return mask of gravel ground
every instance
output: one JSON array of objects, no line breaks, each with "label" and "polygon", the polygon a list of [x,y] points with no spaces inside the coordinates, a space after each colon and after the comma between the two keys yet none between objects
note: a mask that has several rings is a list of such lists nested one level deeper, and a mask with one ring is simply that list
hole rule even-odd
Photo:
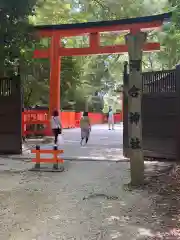
[{"label": "gravel ground", "polygon": [[[57,239],[66,240],[101,240],[120,239],[124,240],[167,239],[180,239],[174,236],[170,238],[166,236],[175,223],[157,211],[156,201],[157,193],[150,193],[147,189],[143,189],[128,191],[125,186],[129,181],[129,163],[125,162],[117,163],[109,162],[67,162],[65,171],[61,173],[40,173],[26,171],[30,167],[30,163],[25,163],[20,168],[20,162],[16,162],[12,168],[10,163],[8,168],[0,165],[0,240],[53,240]],[[15,165],[19,166],[15,172]]]},{"label": "gravel ground", "polygon": [[[60,155],[64,158],[62,159],[73,160],[91,160],[98,161],[96,160],[103,161],[120,161],[124,160],[123,153],[123,127],[122,123],[115,125],[115,131],[109,131],[107,124],[96,125],[92,126],[92,130],[91,133],[90,138],[87,145],[83,147],[80,146],[80,129],[77,128],[73,129],[63,129],[63,136],[64,142],[61,147],[64,151],[64,154]],[[9,156],[10,158],[19,159],[24,158],[28,159],[30,158],[34,158],[34,154],[29,154],[31,149],[36,145],[41,145],[41,149],[53,149],[53,141],[50,143],[44,143],[46,142],[41,143],[42,139],[35,140],[27,140],[27,143],[24,144],[24,148],[23,155],[19,156]],[[45,156],[42,157],[47,157],[47,155]]]}]

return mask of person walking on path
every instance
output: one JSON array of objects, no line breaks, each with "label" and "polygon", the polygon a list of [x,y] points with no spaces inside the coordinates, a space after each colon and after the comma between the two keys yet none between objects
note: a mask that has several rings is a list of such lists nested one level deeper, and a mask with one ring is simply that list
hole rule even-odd
[{"label": "person walking on path", "polygon": [[81,143],[80,141],[81,145],[82,145],[84,138],[85,140],[86,145],[89,139],[89,135],[91,130],[91,126],[89,117],[88,116],[88,112],[84,112],[83,115],[83,116],[80,121],[81,135]]},{"label": "person walking on path", "polygon": [[108,126],[110,131],[111,129],[111,124],[112,126],[112,130],[114,130],[114,116],[113,111],[111,106],[109,107],[108,116]]},{"label": "person walking on path", "polygon": [[54,136],[54,142],[57,146],[58,138],[59,134],[63,133],[62,132],[62,126],[59,116],[59,112],[56,110],[54,110],[54,111],[51,118],[51,126]]}]

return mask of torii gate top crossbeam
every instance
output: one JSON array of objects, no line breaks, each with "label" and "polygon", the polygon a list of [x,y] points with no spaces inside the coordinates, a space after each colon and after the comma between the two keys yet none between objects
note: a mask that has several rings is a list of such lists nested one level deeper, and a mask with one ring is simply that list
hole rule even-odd
[{"label": "torii gate top crossbeam", "polygon": [[163,22],[171,18],[172,14],[171,12],[167,13],[166,13],[158,15],[148,16],[135,18],[131,18],[118,20],[108,21],[93,22],[83,23],[72,24],[50,25],[41,25],[35,26],[35,30],[39,32],[42,37],[50,37],[52,36],[54,32],[59,33],[62,37],[75,36],[91,33],[117,31],[128,31],[132,29],[142,29],[140,30],[147,29],[156,28],[161,26]]}]

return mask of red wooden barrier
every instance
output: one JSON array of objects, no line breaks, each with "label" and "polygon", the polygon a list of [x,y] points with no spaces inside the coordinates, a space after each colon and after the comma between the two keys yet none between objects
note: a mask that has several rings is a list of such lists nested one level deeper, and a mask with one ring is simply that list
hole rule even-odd
[{"label": "red wooden barrier", "polygon": [[[37,163],[35,164],[40,163],[64,163],[64,160],[58,157],[60,156],[57,156],[65,152],[63,151],[65,150],[55,150],[47,149],[43,149],[41,150],[31,150],[31,153],[35,153],[36,155],[35,159],[32,159],[32,162]],[[41,158],[41,154],[51,154],[54,156],[51,158]]]}]

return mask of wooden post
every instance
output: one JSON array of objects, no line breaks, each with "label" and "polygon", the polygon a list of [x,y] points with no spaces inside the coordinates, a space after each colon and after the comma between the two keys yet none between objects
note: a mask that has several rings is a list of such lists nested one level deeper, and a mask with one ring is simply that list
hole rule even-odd
[{"label": "wooden post", "polygon": [[129,69],[128,104],[128,125],[129,147],[129,153],[131,169],[131,184],[136,186],[143,184],[144,180],[144,161],[142,143],[142,122],[141,118],[142,114],[141,112],[142,82],[142,49],[144,44],[146,40],[146,33],[138,31],[139,32],[132,32],[126,36],[126,41],[128,46],[129,62]]},{"label": "wooden post", "polygon": [[[38,159],[40,159],[40,146],[37,145],[36,148],[37,152],[36,155],[36,159],[40,160]],[[38,163],[37,161],[34,168],[36,169],[40,169],[40,163],[38,160]]]},{"label": "wooden post", "polygon": [[[57,162],[53,164],[53,169],[57,170],[58,168],[58,155],[57,154],[53,154],[53,159],[55,156],[55,158]],[[58,149],[58,147],[56,146],[54,146],[54,151],[57,151]]]},{"label": "wooden post", "polygon": [[89,44],[91,48],[91,49],[96,50],[99,48],[100,44],[100,35],[97,31],[96,33],[91,33],[89,39]]},{"label": "wooden post", "polygon": [[50,88],[50,98],[49,103],[50,101],[50,107],[49,109],[51,115],[52,113],[52,111],[55,110],[60,110],[60,58],[59,54],[60,42],[60,36],[54,33],[53,37],[52,35],[50,50]]}]

